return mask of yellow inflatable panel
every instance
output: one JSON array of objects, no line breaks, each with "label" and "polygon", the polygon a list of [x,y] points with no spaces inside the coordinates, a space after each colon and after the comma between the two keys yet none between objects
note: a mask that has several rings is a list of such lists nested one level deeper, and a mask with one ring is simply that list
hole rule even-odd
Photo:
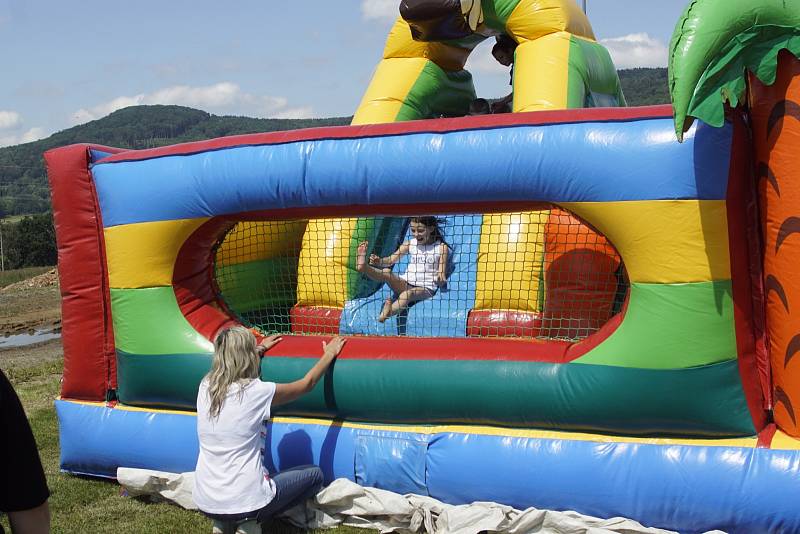
[{"label": "yellow inflatable panel", "polygon": [[[568,109],[568,89],[569,61],[571,46],[571,35],[565,32],[557,32],[532,41],[525,42],[517,47],[515,53],[513,89],[514,91],[513,112],[521,112],[560,109]],[[523,73],[536,73],[527,77]]]},{"label": "yellow inflatable panel", "polygon": [[731,279],[726,205],[724,201],[712,200],[662,200],[654,201],[563,203],[559,205],[585,220],[611,241],[621,255],[631,282],[675,284],[682,283],[727,280]]},{"label": "yellow inflatable panel", "polygon": [[410,28],[407,22],[399,17],[390,32],[383,53],[383,59],[398,58],[425,58],[431,60],[444,70],[459,71],[463,69],[469,55],[469,49],[449,45],[439,42],[430,42],[414,41],[411,36]]},{"label": "yellow inflatable panel", "polygon": [[172,286],[173,269],[179,250],[189,236],[209,219],[207,218],[190,219],[137,223],[104,228],[104,235],[110,288],[121,289]]},{"label": "yellow inflatable panel", "polygon": [[574,0],[521,0],[509,17],[506,23],[506,31],[520,43],[532,40],[557,32],[566,32],[594,40],[594,34],[588,19]]},{"label": "yellow inflatable panel", "polygon": [[394,122],[407,96],[422,72],[429,60],[424,58],[392,58],[382,60],[379,64],[368,88],[350,124],[372,124]]},{"label": "yellow inflatable panel", "polygon": [[[590,441],[600,443],[629,443],[659,445],[683,445],[756,448],[758,441],[757,437],[705,439],[648,437],[619,436],[573,432],[515,428],[466,425],[379,425],[345,421],[345,422],[322,419],[277,416],[272,419],[275,423],[294,424],[314,424],[322,426],[329,426],[370,430],[383,430],[399,432],[410,432],[428,435],[444,433],[473,434],[522,438],[575,441]],[[118,404],[119,409],[136,409]],[[138,408],[142,411],[162,411],[146,408]]]},{"label": "yellow inflatable panel", "polygon": [[781,430],[777,430],[771,442],[770,449],[790,450],[800,450],[800,440],[788,435]]},{"label": "yellow inflatable panel", "polygon": [[309,221],[302,242],[298,267],[297,304],[303,306],[312,306],[343,307],[347,298],[347,281],[351,239],[355,230],[357,219],[315,219]]},{"label": "yellow inflatable panel", "polygon": [[[501,427],[457,425],[382,425],[304,417],[276,416],[270,419],[275,423],[288,424],[313,425],[371,430],[383,430],[397,432],[407,432],[428,435],[444,433],[472,434],[574,441],[591,441],[601,443],[629,443],[659,445],[683,445],[757,448],[758,437],[706,439],[620,436],[600,434]],[[115,404],[112,409],[124,411],[160,414],[173,414],[196,416],[196,412],[155,408],[146,408],[120,404]],[[75,404],[102,407],[109,406],[104,402],[76,400],[58,397],[59,400]],[[778,430],[770,448],[777,449],[776,440],[785,435]],[[800,444],[796,439],[788,438],[796,443]],[[800,447],[789,447],[795,449]]]},{"label": "yellow inflatable panel", "polygon": [[219,264],[227,266],[279,257],[296,256],[301,248],[302,237],[308,221],[300,221],[248,221],[237,224],[233,233],[234,239],[227,239],[222,243],[217,251],[216,260]]},{"label": "yellow inflatable panel", "polygon": [[481,229],[481,238],[478,255],[475,309],[538,311],[541,270],[543,260],[545,228],[550,210],[517,213],[489,214],[484,216]]}]

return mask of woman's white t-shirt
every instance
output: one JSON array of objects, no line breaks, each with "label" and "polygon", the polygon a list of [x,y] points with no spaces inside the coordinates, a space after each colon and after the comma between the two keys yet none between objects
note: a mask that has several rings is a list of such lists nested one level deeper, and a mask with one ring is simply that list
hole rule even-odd
[{"label": "woman's white t-shirt", "polygon": [[262,508],[274,498],[275,486],[262,462],[265,432],[264,422],[270,418],[270,406],[276,390],[276,384],[255,379],[244,385],[240,399],[240,385],[236,383],[230,385],[217,419],[209,420],[210,403],[207,378],[202,380],[198,393],[197,402],[197,428],[199,443],[199,455],[195,475],[193,498],[199,509],[207,513],[220,514],[234,514],[250,512]]},{"label": "woman's white t-shirt", "polygon": [[398,276],[413,286],[425,288],[435,292],[438,288],[436,281],[439,270],[439,264],[441,260],[442,250],[444,243],[440,241],[425,245],[418,244],[417,239],[413,237],[409,242],[409,262],[406,271]]}]

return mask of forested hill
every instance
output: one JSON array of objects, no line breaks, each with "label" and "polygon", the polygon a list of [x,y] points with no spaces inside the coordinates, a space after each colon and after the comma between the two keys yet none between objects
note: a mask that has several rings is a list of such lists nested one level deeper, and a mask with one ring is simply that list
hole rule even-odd
[{"label": "forested hill", "polygon": [[666,68],[639,68],[622,70],[618,72],[628,106],[639,106],[665,104],[669,104],[670,100],[668,88],[668,76]]},{"label": "forested hill", "polygon": [[76,143],[92,143],[121,148],[142,149],[232,135],[349,124],[350,117],[319,119],[260,119],[245,117],[217,116],[195,109],[178,106],[153,105],[128,107],[114,112],[103,118],[59,132],[43,140],[4,148],[0,148],[0,215],[26,214],[44,212],[50,209],[49,192],[42,154],[49,149]]},{"label": "forested hill", "polygon": [[[319,119],[258,119],[245,117],[217,116],[187,107],[154,105],[129,107],[115,112],[103,118],[59,132],[43,140],[0,149],[0,217],[6,215],[40,213],[50,209],[49,194],[42,154],[49,149],[74,143],[93,143],[122,148],[140,149],[232,135],[349,124],[350,117]],[[628,69],[619,72],[629,106],[668,103],[667,70],[663,69]]]}]

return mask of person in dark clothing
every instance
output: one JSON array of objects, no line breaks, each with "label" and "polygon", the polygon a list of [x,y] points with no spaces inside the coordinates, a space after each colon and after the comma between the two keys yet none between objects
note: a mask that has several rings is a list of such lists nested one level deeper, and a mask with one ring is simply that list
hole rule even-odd
[{"label": "person in dark clothing", "polygon": [[468,115],[478,115],[491,114],[491,106],[488,100],[481,98],[477,98],[471,102],[469,110]]},{"label": "person in dark clothing", "polygon": [[[8,514],[12,534],[33,534],[48,533],[50,529],[50,515],[48,503],[49,491],[33,434],[21,403],[6,375],[0,369],[0,426],[2,430],[0,442],[0,471],[2,475],[0,482],[0,512]],[[4,531],[0,525],[0,534]]]},{"label": "person in dark clothing", "polygon": [[[517,44],[510,36],[504,34],[496,37],[496,42],[492,49],[492,55],[502,66],[511,66],[510,79],[509,84],[513,86],[513,70],[514,56]],[[513,100],[513,91],[506,96],[492,103],[492,113],[501,113],[512,111],[511,105]]]}]

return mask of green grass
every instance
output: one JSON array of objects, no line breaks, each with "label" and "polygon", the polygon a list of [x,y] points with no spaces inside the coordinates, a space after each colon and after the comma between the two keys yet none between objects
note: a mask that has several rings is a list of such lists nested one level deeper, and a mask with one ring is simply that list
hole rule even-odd
[{"label": "green grass", "polygon": [[[211,521],[198,512],[190,511],[165,503],[154,503],[122,496],[119,485],[114,481],[69,475],[59,472],[59,454],[58,427],[53,402],[58,394],[63,364],[58,360],[24,368],[4,367],[24,406],[36,439],[51,493],[49,504],[51,512],[53,533],[91,532],[96,533],[139,533],[146,534],[211,532]],[[303,531],[282,522],[277,521],[264,525],[264,532],[287,534],[295,534]],[[365,534],[367,530],[343,527],[336,529],[312,532],[339,534]],[[10,533],[7,517],[2,516],[0,523]]]},{"label": "green grass", "polygon": [[42,274],[54,268],[52,267],[29,267],[20,269],[0,271],[0,288]]},{"label": "green grass", "polygon": [[33,214],[21,214],[19,215],[9,215],[2,219],[3,224],[14,224],[22,220],[23,218],[31,216]]}]

